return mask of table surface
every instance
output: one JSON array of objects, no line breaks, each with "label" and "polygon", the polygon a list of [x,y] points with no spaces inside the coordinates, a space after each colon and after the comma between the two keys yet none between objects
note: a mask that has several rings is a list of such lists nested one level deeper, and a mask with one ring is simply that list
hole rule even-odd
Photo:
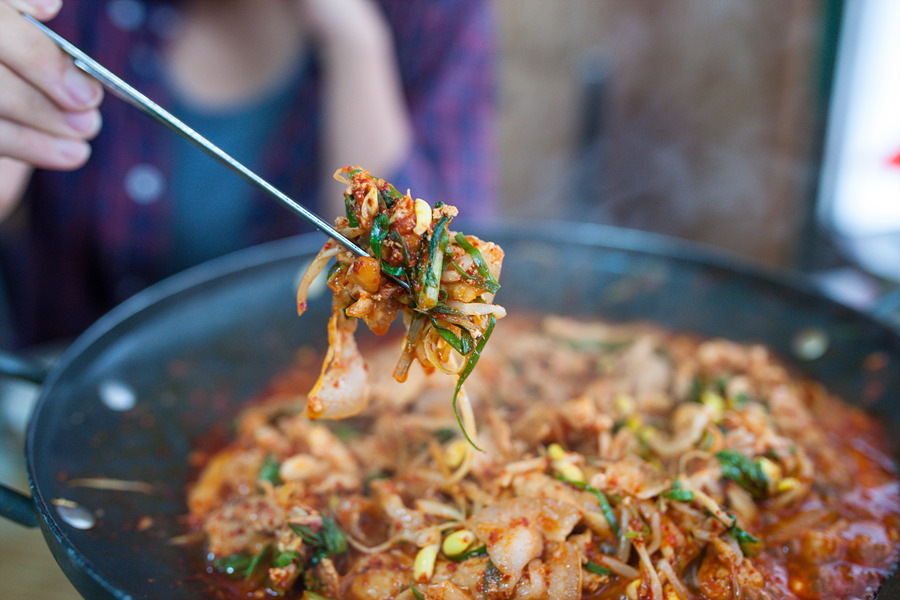
[{"label": "table surface", "polygon": [[40,598],[44,600],[77,600],[82,598],[66,578],[52,556],[39,529],[28,529],[8,521],[0,519],[0,600],[19,600],[29,598]]}]

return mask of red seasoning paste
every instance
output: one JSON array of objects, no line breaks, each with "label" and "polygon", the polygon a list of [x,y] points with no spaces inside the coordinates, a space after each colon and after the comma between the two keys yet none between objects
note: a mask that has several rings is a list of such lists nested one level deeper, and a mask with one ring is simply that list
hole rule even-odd
[{"label": "red seasoning paste", "polygon": [[871,598],[896,566],[900,528],[897,474],[880,422],[788,369],[766,347],[678,335],[645,325],[619,325],[554,317],[531,321],[511,316],[500,323],[465,386],[468,443],[446,398],[455,390],[452,378],[426,375],[420,364],[411,365],[403,385],[392,378],[399,342],[396,338],[368,356],[371,402],[363,415],[339,422],[311,421],[305,414],[305,394],[318,368],[303,357],[263,400],[240,416],[233,443],[210,459],[189,492],[190,523],[203,540],[211,588],[223,597],[369,599],[590,599]]}]

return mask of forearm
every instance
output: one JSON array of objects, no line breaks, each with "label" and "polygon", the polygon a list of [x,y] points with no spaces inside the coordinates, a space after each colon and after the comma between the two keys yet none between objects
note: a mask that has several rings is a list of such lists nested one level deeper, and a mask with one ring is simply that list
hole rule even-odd
[{"label": "forearm", "polygon": [[[349,17],[332,22],[327,32],[320,32],[319,44],[323,73],[323,104],[324,108],[323,157],[324,175],[329,181],[334,170],[348,164],[356,164],[368,169],[378,176],[386,176],[402,162],[412,142],[411,123],[403,95],[390,29],[374,5],[365,2]],[[325,197],[334,203],[327,208],[331,213],[340,214],[341,207],[339,195],[326,193]]]}]

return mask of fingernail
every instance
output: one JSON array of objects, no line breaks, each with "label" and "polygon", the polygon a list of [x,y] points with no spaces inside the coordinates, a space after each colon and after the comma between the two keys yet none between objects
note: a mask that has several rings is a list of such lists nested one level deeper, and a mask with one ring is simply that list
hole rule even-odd
[{"label": "fingernail", "polygon": [[92,110],[82,112],[66,113],[65,118],[66,123],[75,131],[86,135],[94,135],[99,131],[101,124],[101,119],[99,111]]},{"label": "fingernail", "polygon": [[62,6],[62,0],[26,0],[24,1],[34,7],[34,16],[40,19],[48,19],[53,17],[57,13]]},{"label": "fingernail", "polygon": [[58,11],[62,0],[25,0],[36,9],[46,14],[52,14]]},{"label": "fingernail", "polygon": [[80,105],[89,105],[97,99],[98,89],[88,77],[80,71],[73,67],[66,72],[63,77],[63,85],[69,97]]},{"label": "fingernail", "polygon": [[68,139],[60,139],[56,141],[56,146],[55,150],[59,157],[69,162],[81,162],[85,161],[89,158],[91,151],[90,145],[85,142]]}]

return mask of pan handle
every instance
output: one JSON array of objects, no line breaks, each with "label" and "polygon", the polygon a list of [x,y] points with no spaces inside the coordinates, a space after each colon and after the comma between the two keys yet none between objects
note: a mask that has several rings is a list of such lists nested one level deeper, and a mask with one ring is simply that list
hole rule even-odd
[{"label": "pan handle", "polygon": [[0,517],[5,518],[18,523],[23,526],[31,528],[37,527],[38,523],[38,517],[37,510],[32,498],[19,492],[0,484]]},{"label": "pan handle", "polygon": [[[0,484],[0,517],[8,519],[26,527],[32,528],[38,526],[38,515],[33,499],[22,493]],[[35,361],[24,358],[0,349],[0,375],[39,384],[43,383],[49,372],[49,367]]]},{"label": "pan handle", "polygon": [[17,355],[4,350],[0,350],[0,374],[14,378],[23,380],[38,384],[42,384],[49,372],[49,367],[35,361]]},{"label": "pan handle", "polygon": [[872,310],[872,314],[882,319],[890,322],[896,326],[900,327],[900,287],[883,295],[875,304]]}]

